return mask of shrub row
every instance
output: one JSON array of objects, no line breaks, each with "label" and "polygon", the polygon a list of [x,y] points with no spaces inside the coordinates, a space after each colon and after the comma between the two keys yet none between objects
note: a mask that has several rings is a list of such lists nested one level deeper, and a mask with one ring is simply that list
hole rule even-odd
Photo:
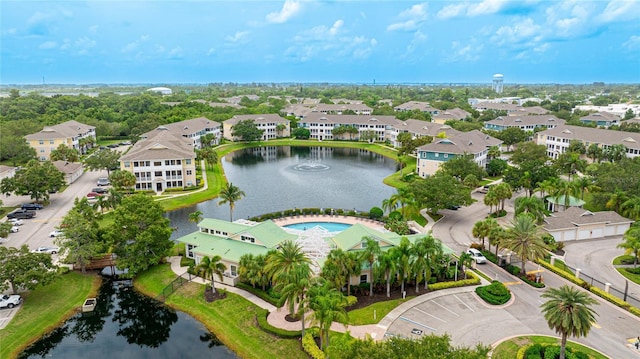
[{"label": "shrub row", "polygon": [[484,300],[488,303],[494,305],[501,305],[507,303],[511,298],[511,293],[507,287],[502,283],[498,281],[493,281],[490,285],[478,287],[474,291]]},{"label": "shrub row", "polygon": [[268,323],[268,319],[267,318],[269,314],[267,310],[263,310],[256,315],[257,322],[259,327],[264,331],[280,338],[291,339],[301,337],[301,331],[290,331],[275,327]]},{"label": "shrub row", "polygon": [[380,217],[378,212],[377,214],[375,210],[373,214],[364,211],[360,212],[352,210],[325,208],[303,208],[299,209],[290,209],[282,211],[263,214],[262,215],[249,218],[250,220],[259,222],[271,219],[275,219],[300,215],[318,215],[322,214],[329,215],[346,215],[354,217],[367,218],[374,218],[382,221],[386,221],[387,217]]},{"label": "shrub row", "polygon": [[317,345],[313,336],[317,336],[318,334],[317,328],[311,328],[310,330],[306,331],[304,336],[302,340],[302,345],[303,349],[311,358],[316,359],[325,359],[326,357],[324,353]]},{"label": "shrub row", "polygon": [[[517,359],[555,359],[559,357],[561,349],[559,345],[551,344],[530,344],[522,347],[518,350]],[[589,359],[589,357],[586,353],[580,352],[574,352],[571,348],[567,347],[565,349],[565,359]]]},{"label": "shrub row", "polygon": [[[536,282],[525,276],[520,277],[521,268],[508,263],[507,265],[503,267],[505,271],[519,278],[526,283],[536,288],[544,288],[545,284],[542,282]],[[498,257],[494,256],[496,255],[491,252],[486,250],[481,250],[483,254],[487,259],[495,264],[499,265],[498,261]]]},{"label": "shrub row", "polygon": [[637,268],[624,268],[625,271],[631,274],[633,274],[640,275],[640,267],[635,267]]},{"label": "shrub row", "polygon": [[467,271],[467,279],[463,280],[444,282],[440,282],[433,284],[428,284],[428,289],[432,291],[444,289],[461,287],[480,284],[480,279],[476,276],[471,271]]},{"label": "shrub row", "polygon": [[628,303],[596,287],[592,286],[588,283],[580,278],[576,278],[573,274],[557,268],[549,263],[541,260],[537,262],[543,267],[551,271],[565,279],[581,287],[622,308],[639,317],[640,317],[640,309],[632,306]]},{"label": "shrub row", "polygon": [[247,291],[255,295],[269,303],[275,306],[278,306],[278,300],[280,299],[270,296],[268,293],[243,282],[238,282],[235,286],[239,288]]}]

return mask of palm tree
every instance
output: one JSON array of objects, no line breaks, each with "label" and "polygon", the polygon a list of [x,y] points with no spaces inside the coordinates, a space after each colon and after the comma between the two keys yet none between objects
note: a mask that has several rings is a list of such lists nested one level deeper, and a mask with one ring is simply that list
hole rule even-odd
[{"label": "palm tree", "polygon": [[269,281],[269,278],[265,270],[265,255],[260,255],[254,256],[250,254],[241,255],[238,271],[242,280],[250,283],[254,288],[259,284],[264,291]]},{"label": "palm tree", "polygon": [[536,220],[536,224],[542,224],[547,213],[545,206],[544,201],[537,197],[534,196],[530,197],[520,197],[516,198],[515,203],[515,214],[516,216],[521,213],[528,213],[533,216]]},{"label": "palm tree", "polygon": [[622,204],[626,202],[629,199],[627,193],[624,191],[619,190],[621,189],[616,188],[614,193],[610,195],[608,200],[604,206],[608,209],[612,209],[617,212],[620,213],[621,208]]},{"label": "palm tree", "polygon": [[474,260],[472,256],[467,252],[463,251],[460,255],[459,258],[459,262],[461,266],[461,270],[464,274],[464,279],[468,278],[467,277],[466,269],[471,267]]},{"label": "palm tree", "polygon": [[640,219],[640,197],[634,196],[622,203],[621,208],[621,214],[626,217],[630,218],[636,221]]},{"label": "palm tree", "polygon": [[221,204],[229,203],[230,213],[230,222],[233,222],[232,217],[233,210],[235,206],[235,202],[239,201],[243,197],[245,196],[245,193],[237,187],[232,184],[233,183],[228,183],[225,188],[222,189],[219,195],[222,200],[218,202],[218,205],[223,205]]},{"label": "palm tree", "polygon": [[196,270],[198,274],[205,278],[211,277],[211,287],[213,292],[216,292],[214,284],[214,275],[218,275],[221,282],[223,274],[226,269],[226,265],[221,262],[221,258],[218,254],[210,258],[206,256],[201,259],[200,263],[196,266]]},{"label": "palm tree", "polygon": [[484,200],[484,204],[490,207],[490,212],[492,212],[493,206],[496,206],[496,211],[497,211],[500,201],[498,197],[497,196],[495,191],[493,192],[490,190],[485,196],[483,202]]},{"label": "palm tree", "polygon": [[584,200],[584,193],[586,192],[590,192],[598,190],[598,186],[594,185],[593,178],[589,176],[579,176],[581,177],[574,178],[574,183],[575,181],[576,185],[580,191],[581,195],[581,199]]},{"label": "palm tree", "polygon": [[380,254],[380,247],[378,242],[372,238],[364,236],[361,246],[362,244],[363,249],[361,253],[361,259],[369,264],[369,272],[370,290],[369,295],[373,297],[374,270],[374,266]]},{"label": "palm tree", "polygon": [[270,274],[271,279],[276,285],[280,283],[286,284],[295,279],[296,272],[300,266],[305,264],[310,265],[311,261],[302,250],[302,248],[295,242],[288,240],[281,244],[280,248],[276,251],[271,253],[267,258],[265,271]]},{"label": "palm tree", "polygon": [[526,261],[531,260],[533,261],[543,257],[547,253],[547,249],[542,237],[542,232],[541,227],[536,224],[534,218],[530,215],[522,213],[515,217],[511,222],[512,226],[508,229],[505,237],[502,242],[502,246],[516,253],[521,258],[521,275],[526,275],[525,267]]},{"label": "palm tree", "polygon": [[397,271],[400,278],[401,284],[401,293],[405,293],[405,283],[407,279],[411,277],[412,267],[412,254],[413,250],[410,241],[406,237],[402,237],[399,245],[394,247],[389,250],[395,254],[393,254],[397,261]]},{"label": "palm tree", "polygon": [[329,330],[334,320],[343,323],[348,323],[348,314],[345,308],[349,303],[346,297],[328,282],[319,278],[318,283],[311,286],[307,292],[307,305],[309,309],[313,311],[309,319],[312,324],[318,325],[320,332],[320,340],[322,349],[329,345]]},{"label": "palm tree", "polygon": [[415,200],[413,194],[409,188],[404,187],[402,188],[398,188],[396,193],[389,198],[389,201],[400,205],[403,218],[407,218],[405,208],[408,205],[414,205]]},{"label": "palm tree", "polygon": [[576,197],[579,195],[580,191],[576,183],[571,181],[559,180],[556,187],[551,194],[554,198],[556,203],[562,196],[564,199],[564,210],[568,209],[570,205],[571,197]]},{"label": "palm tree", "polygon": [[477,221],[472,229],[472,233],[473,237],[478,239],[481,240],[483,250],[485,247],[485,238],[488,237],[489,233],[489,229],[487,225],[486,221],[482,220],[481,221]]},{"label": "palm tree", "polygon": [[555,177],[552,178],[548,179],[547,179],[538,183],[537,182],[537,186],[536,190],[540,192],[540,196],[543,200],[546,194],[551,194],[557,186],[558,184],[559,178]]},{"label": "palm tree", "polygon": [[504,182],[490,188],[489,192],[494,191],[497,198],[500,202],[501,206],[500,210],[504,212],[504,204],[506,200],[512,198],[513,194],[511,187],[508,183]]},{"label": "palm tree", "polygon": [[579,289],[571,287],[566,284],[558,288],[551,288],[541,295],[541,297],[550,299],[541,305],[542,311],[550,329],[554,330],[561,335],[560,359],[564,359],[567,339],[569,335],[576,337],[587,336],[595,320],[596,312],[590,307],[599,303],[587,294]]},{"label": "palm tree", "polygon": [[586,152],[587,156],[592,159],[592,162],[600,161],[602,159],[603,153],[602,149],[596,143],[592,143],[587,147]]},{"label": "palm tree", "polygon": [[626,231],[623,237],[624,242],[617,245],[618,248],[622,248],[626,250],[625,254],[634,254],[634,269],[638,263],[638,259],[640,252],[640,227],[632,227]]},{"label": "palm tree", "polygon": [[202,221],[203,217],[203,212],[202,212],[198,210],[197,211],[190,213],[188,217],[188,221],[196,224]]},{"label": "palm tree", "polygon": [[312,278],[312,272],[308,263],[299,263],[295,268],[288,282],[281,282],[274,288],[279,292],[281,296],[277,304],[281,306],[288,302],[288,308],[290,313],[294,313],[296,304],[298,305],[297,313],[301,316],[302,334],[304,336],[305,326],[305,319],[304,315],[306,310],[305,295],[311,284]]},{"label": "palm tree", "polygon": [[388,213],[390,213],[398,208],[397,198],[396,198],[392,197],[388,199],[384,199],[382,202],[382,209],[386,211]]},{"label": "palm tree", "polygon": [[394,252],[390,251],[382,252],[378,259],[378,268],[383,274],[384,272],[384,276],[386,283],[386,289],[387,297],[390,297],[390,290],[391,278],[396,275],[397,261],[394,256]]},{"label": "palm tree", "polygon": [[351,277],[360,273],[361,269],[361,261],[356,252],[346,252],[338,248],[330,251],[323,266],[321,275],[326,279],[332,278],[334,283],[337,288],[341,288],[346,282],[347,290],[347,295],[350,295],[350,281]]}]

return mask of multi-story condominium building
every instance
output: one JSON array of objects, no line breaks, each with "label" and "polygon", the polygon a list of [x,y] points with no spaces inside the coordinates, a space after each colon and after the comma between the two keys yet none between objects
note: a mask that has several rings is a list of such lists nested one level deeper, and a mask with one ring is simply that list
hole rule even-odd
[{"label": "multi-story condominium building", "polygon": [[584,105],[579,105],[575,106],[574,110],[605,112],[617,115],[622,119],[628,111],[631,110],[635,116],[640,116],[640,104],[629,104],[623,103],[621,104],[610,104],[606,106]]},{"label": "multi-story condominium building", "polygon": [[566,120],[559,119],[553,115],[534,115],[532,116],[500,116],[493,120],[485,122],[484,128],[488,130],[501,131],[511,127],[516,127],[521,129],[524,131],[533,131],[537,128],[541,127],[548,128],[553,128],[559,125],[563,125]]},{"label": "multi-story condominium building", "polygon": [[354,100],[343,98],[338,98],[334,99],[331,99],[331,103],[332,102],[335,104],[361,104],[364,102],[361,100]]},{"label": "multi-story condominium building", "polygon": [[488,110],[501,111],[506,111],[507,114],[512,113],[518,113],[523,107],[511,103],[489,102],[480,102],[475,104],[472,104],[472,108],[480,112]]},{"label": "multi-story condominium building", "polygon": [[622,119],[617,115],[611,113],[603,112],[596,112],[598,113],[593,113],[586,116],[581,117],[580,121],[585,124],[596,125],[594,126],[608,128],[614,125],[620,125]]},{"label": "multi-story condominium building", "polygon": [[[161,126],[173,133],[189,139],[191,141],[194,148],[199,149],[202,147],[200,139],[203,136],[209,134],[213,135],[213,140],[212,144],[215,145],[219,144],[222,134],[222,128],[221,124],[215,121],[212,121],[205,117],[201,117],[182,121],[163,125]],[[154,135],[157,131],[153,130],[142,135],[141,138],[146,138],[150,135]]]},{"label": "multi-story condominium building", "polygon": [[292,104],[284,108],[281,112],[286,116],[293,116],[296,118],[300,119],[305,117],[311,113],[313,112],[313,108],[307,105],[296,104]]},{"label": "multi-story condominium building", "polygon": [[577,126],[563,125],[537,133],[535,137],[535,142],[540,145],[545,145],[547,148],[547,155],[555,159],[567,150],[571,141],[576,140],[582,142],[587,147],[593,144],[597,144],[600,148],[605,149],[618,144],[624,145],[627,149],[627,157],[632,158],[640,155],[640,133],[627,132]]},{"label": "multi-story condominium building", "polygon": [[452,120],[458,121],[463,120],[472,115],[463,109],[457,108],[452,109],[444,110],[432,116],[432,121],[436,123],[443,124],[447,121]]},{"label": "multi-story condominium building", "polygon": [[83,153],[89,147],[96,143],[96,138],[95,127],[80,123],[74,120],[71,120],[57,125],[45,127],[39,132],[25,136],[30,146],[36,150],[37,157],[42,161],[49,160],[51,152],[56,149],[59,145],[63,144],[69,148],[73,148]]},{"label": "multi-story condominium building", "polygon": [[120,158],[120,169],[133,173],[136,178],[135,190],[152,190],[159,193],[170,188],[184,188],[196,185],[196,156],[192,141],[170,131],[166,127],[161,126],[145,134],[147,136],[134,144],[127,153]]},{"label": "multi-story condominium building", "polygon": [[359,104],[350,103],[346,104],[319,104],[313,108],[312,107],[312,112],[326,114],[342,115],[345,111],[351,111],[358,115],[363,115],[367,116],[372,114],[372,109],[364,104]]},{"label": "multi-story condominium building", "polygon": [[233,126],[242,121],[249,120],[254,121],[258,128],[258,129],[263,130],[262,140],[268,140],[283,137],[290,137],[290,121],[276,114],[256,114],[254,115],[238,115],[234,116],[230,119],[223,122],[223,134],[225,139],[234,141],[238,139],[233,136]]},{"label": "multi-story condominium building", "polygon": [[401,122],[393,116],[373,116],[351,115],[327,115],[316,113],[312,113],[298,122],[298,126],[310,130],[310,138],[321,140],[334,140],[333,129],[339,126],[346,126],[353,127],[358,129],[358,134],[345,134],[340,137],[344,139],[360,140],[364,131],[371,131],[375,132],[374,141],[385,141],[389,136],[389,132],[393,131],[393,127]]},{"label": "multi-story condominium building", "polygon": [[447,138],[434,138],[433,142],[425,145],[418,148],[417,172],[421,177],[425,178],[436,173],[442,163],[457,157],[467,155],[472,155],[475,163],[480,167],[485,168],[487,161],[487,153],[489,148],[493,146],[500,146],[502,141],[485,134],[477,130],[469,132],[461,132]]},{"label": "multi-story condominium building", "polygon": [[431,107],[427,102],[413,101],[409,101],[395,107],[394,106],[394,111],[399,112],[410,112],[415,110],[419,110],[419,111],[424,113],[428,113],[432,115],[437,115],[441,110]]},{"label": "multi-story condominium building", "polygon": [[536,115],[544,115],[549,114],[550,111],[540,106],[534,106],[530,107],[521,107],[515,111],[509,112],[508,112],[507,116],[515,116]]},{"label": "multi-story condominium building", "polygon": [[428,136],[433,137],[445,135],[448,137],[461,133],[461,132],[454,129],[447,125],[419,120],[411,119],[404,121],[398,121],[393,127],[392,131],[388,132],[388,139],[393,146],[397,148],[401,146],[397,139],[398,135],[401,133],[410,133],[414,139],[416,138]]}]

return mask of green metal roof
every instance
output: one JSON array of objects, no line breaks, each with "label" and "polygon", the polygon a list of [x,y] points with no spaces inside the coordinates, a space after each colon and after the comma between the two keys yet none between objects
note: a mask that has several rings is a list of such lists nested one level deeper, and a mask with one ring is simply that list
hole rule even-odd
[{"label": "green metal roof", "polygon": [[223,259],[234,262],[239,263],[241,256],[245,254],[264,255],[269,251],[263,246],[237,240],[221,238],[210,234],[199,232],[195,232],[176,239],[177,241],[190,244],[196,246],[192,251],[203,256],[207,256],[220,255]]},{"label": "green metal roof", "polygon": [[228,233],[228,236],[242,231],[246,229],[247,225],[216,219],[207,218],[198,223],[198,227],[223,231]]},{"label": "green metal roof", "polygon": [[294,241],[297,239],[296,235],[288,233],[283,229],[270,220],[265,221],[254,225],[249,225],[229,222],[227,221],[215,219],[203,219],[197,226],[211,230],[216,230],[227,233],[225,237],[239,239],[238,237],[243,234],[248,234],[261,244],[268,248],[274,248],[284,241],[289,240]]},{"label": "green metal roof", "polygon": [[333,242],[341,249],[346,251],[351,249],[363,241],[363,237],[370,237],[375,240],[381,240],[387,242],[393,243],[390,234],[397,236],[395,233],[388,232],[388,233],[381,232],[358,223],[357,223],[333,237]]},{"label": "green metal roof", "polygon": [[[565,195],[561,195],[556,197],[554,196],[549,196],[545,197],[546,200],[552,203],[560,205],[564,205],[565,203]],[[571,196],[569,196],[569,206],[574,207],[576,207],[583,206],[586,202],[578,198]]]}]

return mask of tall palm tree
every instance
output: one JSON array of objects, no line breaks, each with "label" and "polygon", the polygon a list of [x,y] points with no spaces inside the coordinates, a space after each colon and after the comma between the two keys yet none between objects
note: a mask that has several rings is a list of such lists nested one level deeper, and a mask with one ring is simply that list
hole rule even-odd
[{"label": "tall palm tree", "polygon": [[622,215],[636,221],[640,219],[640,197],[636,196],[632,196],[632,197],[624,202],[620,207]]},{"label": "tall palm tree", "polygon": [[472,233],[473,237],[478,239],[481,240],[483,250],[485,247],[485,238],[488,237],[489,233],[489,229],[486,221],[482,220],[481,221],[477,221],[472,229]]},{"label": "tall palm tree", "polygon": [[407,279],[411,277],[412,269],[412,256],[413,252],[412,247],[410,241],[406,237],[402,237],[399,245],[394,247],[390,249],[394,254],[397,261],[397,272],[401,282],[401,293],[405,293],[405,283]]},{"label": "tall palm tree", "polygon": [[558,184],[559,178],[555,177],[553,177],[537,183],[537,187],[536,190],[540,192],[540,196],[543,200],[544,199],[546,194],[552,195],[551,194],[557,186]]},{"label": "tall palm tree", "polygon": [[536,220],[536,224],[542,224],[547,213],[545,206],[544,201],[537,197],[534,196],[530,197],[520,197],[516,198],[515,203],[515,214],[516,216],[521,213],[528,213],[533,216]]},{"label": "tall palm tree", "polygon": [[226,269],[226,265],[221,262],[221,258],[218,254],[214,256],[210,257],[206,256],[202,258],[200,262],[196,267],[196,271],[204,278],[211,277],[211,287],[214,294],[216,291],[214,284],[214,275],[218,275],[221,282],[223,274]]},{"label": "tall palm tree", "polygon": [[560,359],[564,359],[567,339],[569,335],[576,337],[587,336],[594,322],[597,314],[591,306],[599,304],[598,302],[587,294],[579,289],[571,287],[567,285],[557,288],[551,288],[541,295],[548,300],[540,306],[550,329],[554,330],[561,335]]},{"label": "tall palm tree", "polygon": [[416,293],[418,293],[418,286],[421,281],[425,281],[424,289],[428,290],[428,283],[432,274],[432,266],[434,265],[435,259],[438,255],[442,254],[442,246],[441,242],[437,240],[429,233],[425,236],[417,239],[412,247],[414,256],[413,266],[412,270],[416,276]]},{"label": "tall palm tree", "polygon": [[626,254],[634,254],[634,269],[638,263],[638,259],[640,252],[640,227],[632,227],[626,231],[623,237],[624,242],[617,245],[618,248],[622,248],[626,250]]},{"label": "tall palm tree", "polygon": [[217,203],[220,205],[228,203],[230,210],[230,222],[233,222],[232,217],[233,210],[235,207],[235,202],[239,201],[243,197],[245,196],[245,193],[236,186],[229,182],[226,187],[222,189],[219,195],[222,200]]},{"label": "tall palm tree", "polygon": [[551,194],[554,198],[556,202],[562,197],[564,198],[564,210],[568,209],[570,205],[571,197],[577,197],[580,193],[579,189],[575,182],[563,180],[559,180],[556,187]]},{"label": "tall palm tree", "polygon": [[628,200],[629,198],[626,192],[616,188],[614,193],[610,195],[608,200],[604,206],[608,209],[612,209],[617,212],[620,213],[622,204]]},{"label": "tall palm tree", "polygon": [[390,213],[398,208],[398,206],[397,199],[392,197],[393,198],[385,199],[382,202],[382,209],[386,211],[388,213]]},{"label": "tall palm tree", "polygon": [[512,198],[513,194],[511,187],[508,183],[504,182],[491,187],[492,188],[488,191],[491,192],[492,190],[496,192],[496,197],[499,199],[501,207],[500,210],[502,211],[504,210],[504,206],[506,199],[508,199]]},{"label": "tall palm tree", "polygon": [[289,281],[285,282],[281,282],[274,288],[282,295],[278,302],[278,306],[281,306],[288,302],[288,308],[290,313],[294,313],[296,304],[298,307],[296,312],[301,316],[302,334],[304,337],[305,325],[305,319],[304,315],[307,310],[305,302],[305,296],[312,282],[312,272],[308,263],[300,263],[295,268]]},{"label": "tall palm tree", "polygon": [[521,258],[521,275],[526,275],[525,266],[527,260],[535,260],[543,257],[546,253],[547,249],[542,237],[542,232],[541,227],[537,225],[533,217],[523,213],[515,217],[511,223],[511,227],[507,229],[506,235],[502,242],[502,246],[516,253]]},{"label": "tall palm tree", "polygon": [[198,210],[197,211],[190,213],[188,217],[188,221],[196,224],[202,221],[203,217],[203,212],[202,212]]},{"label": "tall palm tree", "polygon": [[491,213],[494,205],[496,207],[496,211],[498,210],[498,206],[500,202],[500,200],[496,194],[496,192],[489,191],[485,196],[483,202],[484,200],[484,204],[490,207],[490,211]]},{"label": "tall palm tree", "polygon": [[378,268],[384,276],[386,283],[386,289],[387,297],[390,298],[390,286],[392,277],[396,276],[397,261],[395,257],[394,258],[395,253],[389,250],[381,253],[378,259]]},{"label": "tall palm tree", "polygon": [[356,252],[347,252],[338,248],[330,251],[323,266],[321,275],[326,279],[332,278],[334,283],[337,288],[340,288],[346,284],[347,288],[347,295],[350,295],[350,281],[351,277],[360,273],[361,269],[361,260]]},{"label": "tall palm tree", "polygon": [[584,201],[584,193],[587,192],[591,192],[595,191],[599,189],[594,183],[594,181],[592,177],[588,176],[579,176],[581,177],[574,178],[574,183],[575,181],[576,185],[580,191],[582,201],[583,199]]},{"label": "tall palm tree", "polygon": [[389,198],[389,200],[398,204],[399,204],[403,218],[407,218],[406,214],[406,210],[405,210],[407,206],[413,206],[415,201],[413,194],[407,186],[402,188],[398,188],[396,193]]},{"label": "tall palm tree", "polygon": [[322,349],[329,345],[329,329],[334,321],[345,323],[345,327],[348,320],[348,314],[345,308],[349,303],[346,297],[328,282],[319,278],[318,283],[311,286],[307,292],[307,307],[314,312],[309,317],[310,322],[319,326],[320,332],[320,340]]},{"label": "tall palm tree", "polygon": [[364,247],[361,253],[361,259],[367,262],[369,266],[369,276],[370,288],[369,295],[373,296],[374,270],[374,266],[380,254],[380,247],[378,242],[372,238],[366,236],[363,237],[362,246]]}]

